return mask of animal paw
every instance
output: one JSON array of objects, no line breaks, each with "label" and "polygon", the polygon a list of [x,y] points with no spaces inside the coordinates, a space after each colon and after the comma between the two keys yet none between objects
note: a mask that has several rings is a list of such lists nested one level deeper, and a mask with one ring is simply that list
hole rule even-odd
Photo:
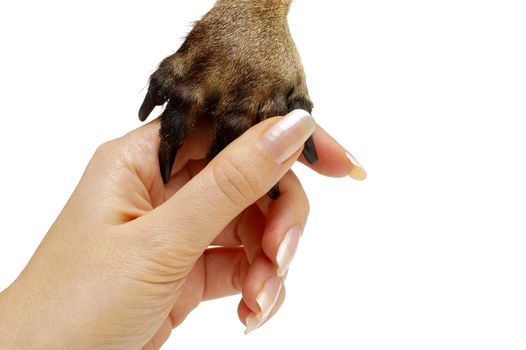
[{"label": "animal paw", "polygon": [[[162,178],[165,183],[169,181],[177,152],[200,118],[210,118],[216,130],[207,155],[209,160],[216,156],[221,150],[255,124],[267,118],[286,114],[294,109],[303,109],[311,113],[313,105],[309,96],[304,72],[298,52],[290,35],[286,18],[289,6],[283,7],[287,1],[271,1],[267,3],[254,0],[241,2],[231,1],[219,1],[214,8],[197,23],[177,52],[163,60],[150,79],[149,88],[139,112],[140,121],[144,121],[156,106],[167,104],[161,118],[159,160]],[[307,161],[314,163],[318,160],[314,143],[311,137],[306,143],[303,152]],[[277,199],[279,189],[276,185],[268,195]]]}]

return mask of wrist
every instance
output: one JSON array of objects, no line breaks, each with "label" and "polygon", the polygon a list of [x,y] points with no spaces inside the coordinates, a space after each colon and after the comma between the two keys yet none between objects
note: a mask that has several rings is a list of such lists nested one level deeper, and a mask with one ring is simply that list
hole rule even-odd
[{"label": "wrist", "polygon": [[22,345],[17,343],[17,333],[12,312],[12,307],[8,300],[8,296],[11,287],[8,288],[0,293],[0,349],[12,349],[14,350],[23,349]]},{"label": "wrist", "polygon": [[0,349],[21,350],[26,349],[45,350],[49,348],[45,344],[44,340],[50,323],[37,314],[38,307],[34,307],[39,303],[33,298],[27,296],[32,294],[24,292],[28,289],[21,286],[19,279],[0,294]]}]

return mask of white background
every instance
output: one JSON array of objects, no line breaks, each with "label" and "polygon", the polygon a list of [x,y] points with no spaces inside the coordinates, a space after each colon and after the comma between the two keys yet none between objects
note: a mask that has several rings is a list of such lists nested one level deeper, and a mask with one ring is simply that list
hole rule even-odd
[{"label": "white background", "polygon": [[[201,349],[207,346],[234,349],[304,348],[359,349],[526,349],[526,126],[526,13],[523,1],[446,0],[438,1],[384,1],[296,0],[290,16],[291,28],[302,55],[318,122],[359,158],[370,174],[366,183],[323,178],[300,167],[296,168],[310,196],[312,207],[310,222],[287,281],[288,300],[274,320],[247,337],[236,316],[237,297],[204,304],[175,333],[165,349]],[[148,78],[160,60],[177,49],[192,23],[207,11],[214,1],[91,1],[0,1],[0,191],[0,290],[14,280],[65,203],[97,145],[139,126],[137,113]]]}]

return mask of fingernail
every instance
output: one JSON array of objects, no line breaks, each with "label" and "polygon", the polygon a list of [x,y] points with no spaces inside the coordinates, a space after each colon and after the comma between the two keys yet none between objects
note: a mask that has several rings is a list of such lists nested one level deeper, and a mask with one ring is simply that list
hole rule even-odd
[{"label": "fingernail", "polygon": [[255,313],[251,313],[245,320],[246,325],[247,327],[244,332],[245,335],[247,335],[258,328],[262,323],[257,317]]},{"label": "fingernail", "polygon": [[316,128],[316,124],[312,116],[306,111],[298,109],[291,112],[280,121],[272,127],[263,135],[259,141],[259,145],[264,150],[279,164],[283,163],[301,148],[306,141],[312,134]]},{"label": "fingernail", "polygon": [[352,168],[348,176],[355,180],[361,181],[366,179],[367,178],[367,174],[365,170],[361,164],[358,161],[350,152],[346,151],[346,155],[352,164]]},{"label": "fingernail", "polygon": [[280,278],[273,276],[268,279],[263,286],[256,298],[256,300],[261,310],[260,312],[256,313],[252,313],[246,318],[245,322],[247,326],[244,334],[247,334],[260,327],[267,319],[275,305],[278,300],[282,286],[282,282]]},{"label": "fingernail", "polygon": [[276,261],[278,265],[278,277],[282,278],[288,270],[289,266],[293,259],[296,253],[301,235],[301,231],[296,225],[288,231],[280,245],[276,257]]},{"label": "fingernail", "polygon": [[256,315],[259,320],[263,320],[266,319],[272,310],[279,296],[280,290],[281,290],[282,282],[280,278],[273,276],[268,279],[263,286],[256,299],[257,302],[260,307],[261,311],[258,313]]}]

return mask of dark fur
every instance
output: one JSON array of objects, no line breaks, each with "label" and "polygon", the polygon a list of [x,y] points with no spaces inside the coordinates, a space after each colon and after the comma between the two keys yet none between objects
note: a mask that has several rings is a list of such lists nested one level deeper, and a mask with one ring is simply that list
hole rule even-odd
[{"label": "dark fur", "polygon": [[[162,176],[165,183],[169,180],[174,161],[178,150],[201,116],[212,116],[215,127],[215,136],[210,146],[207,159],[212,159],[227,145],[255,124],[267,118],[286,114],[290,111],[299,108],[312,112],[313,105],[309,97],[305,76],[299,55],[290,34],[286,17],[292,0],[219,0],[212,9],[194,27],[179,50],[171,56],[162,61],[157,71],[151,77],[148,91],[139,113],[140,120],[144,122],[155,106],[169,102],[161,118],[159,162]],[[303,153],[309,163],[316,163],[317,157],[314,143],[311,137],[306,143]],[[271,198],[279,197],[279,189],[277,185],[268,193]]]}]

